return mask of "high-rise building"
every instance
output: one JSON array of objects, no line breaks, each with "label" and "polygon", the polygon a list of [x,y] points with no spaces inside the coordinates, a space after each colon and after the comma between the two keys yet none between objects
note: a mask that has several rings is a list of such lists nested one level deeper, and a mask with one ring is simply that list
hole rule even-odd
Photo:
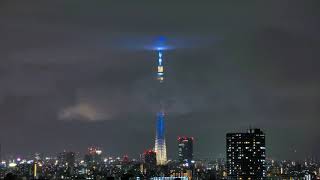
[{"label": "high-rise building", "polygon": [[[166,141],[165,140],[165,125],[164,120],[165,120],[164,116],[165,116],[164,107],[161,96],[160,99],[160,110],[157,114],[156,133],[155,143],[155,147],[154,149],[156,153],[157,165],[165,165],[167,162]],[[163,60],[162,53],[160,50],[158,53],[158,58],[157,75],[157,79],[159,82],[161,87],[164,80],[164,73]]]},{"label": "high-rise building", "polygon": [[145,151],[143,155],[143,161],[145,165],[146,168],[149,169],[154,169],[156,166],[157,161],[156,160],[156,152],[152,150],[147,150],[149,151]]},{"label": "high-rise building", "polygon": [[60,177],[60,178],[64,177],[67,178],[71,178],[72,174],[73,176],[75,172],[75,153],[73,152],[64,151],[64,152],[59,153],[58,158],[58,166],[56,175]]},{"label": "high-rise building", "polygon": [[189,166],[191,162],[193,159],[193,137],[178,137],[178,150],[179,162],[184,165]]},{"label": "high-rise building", "polygon": [[265,150],[266,152],[265,143],[265,134],[259,129],[250,129],[245,133],[228,133],[226,136],[226,149],[227,169],[228,179],[249,179],[253,180],[263,179],[265,176]]},{"label": "high-rise building", "polygon": [[101,149],[100,149],[96,147],[92,147],[88,148],[88,153],[86,154],[84,159],[86,163],[91,165],[94,164],[98,164],[102,162],[102,155],[101,157],[102,152]]},{"label": "high-rise building", "polygon": [[60,165],[73,167],[75,162],[75,153],[73,152],[69,152],[65,151],[61,153],[58,156],[58,161]]},{"label": "high-rise building", "polygon": [[143,155],[143,159],[144,163],[148,165],[149,166],[154,166],[155,168],[156,164],[156,152],[152,150],[147,150],[149,151],[145,151]]}]

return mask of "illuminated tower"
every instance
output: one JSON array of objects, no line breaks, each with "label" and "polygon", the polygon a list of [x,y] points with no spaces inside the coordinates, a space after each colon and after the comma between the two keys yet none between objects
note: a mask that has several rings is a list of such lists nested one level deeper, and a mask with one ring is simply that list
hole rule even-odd
[{"label": "illuminated tower", "polygon": [[[157,165],[165,165],[167,161],[166,145],[165,138],[165,131],[164,116],[165,116],[163,104],[163,103],[160,97],[160,110],[157,114],[156,130],[155,147],[156,157],[157,161]],[[162,53],[160,50],[158,53],[158,57],[157,76],[157,80],[158,80],[160,84],[164,82],[164,71],[163,64]]]}]

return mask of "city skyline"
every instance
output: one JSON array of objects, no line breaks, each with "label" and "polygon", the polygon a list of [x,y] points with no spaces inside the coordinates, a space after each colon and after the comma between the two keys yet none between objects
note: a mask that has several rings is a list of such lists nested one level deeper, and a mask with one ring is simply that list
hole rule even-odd
[{"label": "city skyline", "polygon": [[[59,151],[55,152],[41,152],[39,151],[23,153],[2,153],[2,147],[1,150],[1,154],[2,160],[8,161],[17,159],[26,158],[30,158],[40,156],[43,158],[46,157],[57,156],[58,158],[60,153],[61,155],[61,151],[66,152],[72,152],[77,154],[77,156],[82,156],[88,153],[92,152],[92,150],[97,151],[106,158],[110,157],[115,158],[129,157],[127,152],[123,154],[119,153],[115,154],[110,154],[107,150],[102,148],[96,144],[92,144],[84,149],[72,149],[64,148]],[[176,161],[182,164],[186,163],[181,163],[182,147],[186,146],[188,150],[184,150],[184,153],[188,152],[192,154],[192,158],[189,159],[189,164],[191,160],[195,160],[199,161],[206,160],[210,161],[215,160],[220,160],[222,159],[227,160],[228,154],[222,153],[217,156],[209,156],[205,157],[201,156],[195,157],[193,156],[194,152],[193,150],[194,142],[194,137],[188,137],[185,135],[180,135],[176,137],[175,141],[178,140],[173,148],[171,148],[169,153],[171,156],[167,158],[165,162]],[[301,159],[293,159],[277,158],[269,155],[269,154],[263,156],[269,160],[284,161],[288,160],[289,161],[293,161],[302,162],[308,160],[314,160],[316,161],[320,158],[316,155],[307,155]],[[237,136],[240,134],[246,134],[245,131],[249,134],[257,132],[263,132],[257,127],[250,126],[246,129],[242,129],[239,131],[235,130],[226,132],[223,134],[228,136],[233,135]],[[140,157],[147,152],[156,152],[155,149],[157,148],[150,149],[149,150],[147,146],[137,154],[130,154],[130,158],[137,160],[142,158]],[[223,145],[227,147],[229,146],[227,140]],[[167,163],[161,164],[164,162],[157,164],[159,166],[164,165]],[[181,142],[187,143],[189,145],[182,145]],[[263,146],[268,146],[264,141]],[[265,151],[268,147],[264,147]],[[191,149],[190,146],[190,140],[191,142]],[[157,133],[157,127],[155,131]],[[173,137],[167,137],[170,139]],[[190,157],[190,154],[187,155]]]},{"label": "city skyline", "polygon": [[191,136],[195,138],[194,158],[216,158],[225,156],[225,133],[230,131],[241,132],[251,126],[261,128],[267,135],[266,145],[268,149],[267,156],[279,159],[303,159],[308,156],[319,156],[319,106],[320,98],[319,71],[320,13],[316,8],[319,2],[315,1],[301,2],[285,1],[221,3],[208,2],[200,3],[147,2],[143,3],[115,3],[101,2],[89,3],[81,0],[77,2],[3,2],[0,7],[0,85],[0,142],[3,155],[24,155],[35,152],[54,153],[64,150],[82,151],[93,145],[100,147],[108,154],[116,156],[126,154],[132,157],[154,147],[156,120],[155,114],[159,111],[158,84],[155,80],[155,50],[150,47],[160,35],[166,38],[168,46],[165,52],[166,64],[166,75],[171,77],[165,80],[166,124],[166,144],[169,159],[176,157],[176,138],[181,135]]},{"label": "city skyline", "polygon": [[177,148],[178,158],[167,161],[165,164],[158,163],[155,150],[145,150],[137,159],[124,155],[120,157],[116,157],[106,156],[101,148],[94,146],[88,147],[87,152],[84,154],[65,150],[53,156],[37,153],[27,157],[12,157],[3,159],[0,164],[0,177],[7,179],[31,178],[34,179],[133,179],[190,179],[196,179],[200,180],[205,179],[211,180],[224,179],[274,179],[279,180],[296,178],[305,180],[320,179],[320,168],[319,159],[315,158],[308,158],[303,161],[281,160],[277,160],[270,158],[266,158],[267,147],[265,145],[266,136],[262,130],[249,128],[246,132],[226,132],[226,158],[214,159],[197,159],[193,157],[193,137],[181,136],[177,138]]}]

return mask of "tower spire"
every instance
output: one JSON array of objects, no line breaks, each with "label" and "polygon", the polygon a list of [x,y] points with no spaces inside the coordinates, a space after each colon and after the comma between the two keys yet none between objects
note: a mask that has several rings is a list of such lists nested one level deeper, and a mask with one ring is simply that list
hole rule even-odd
[{"label": "tower spire", "polygon": [[161,84],[164,80],[164,72],[163,61],[162,57],[163,55],[161,51],[159,49],[158,54],[158,61],[157,74],[157,78]]}]

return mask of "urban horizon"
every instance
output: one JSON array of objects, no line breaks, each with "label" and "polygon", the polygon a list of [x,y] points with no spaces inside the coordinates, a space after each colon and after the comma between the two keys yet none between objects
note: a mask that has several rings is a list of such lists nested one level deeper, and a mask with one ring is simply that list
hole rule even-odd
[{"label": "urban horizon", "polygon": [[[35,179],[123,179],[146,179],[171,180],[206,179],[210,180],[221,179],[291,179],[300,178],[306,180],[319,179],[320,169],[320,162],[318,158],[314,157],[309,157],[303,160],[276,160],[266,156],[268,150],[265,142],[266,134],[260,129],[250,127],[246,131],[240,132],[230,132],[226,133],[226,146],[225,157],[219,158],[215,158],[201,159],[194,156],[194,137],[188,136],[180,136],[175,140],[177,141],[176,158],[167,160],[162,164],[157,164],[158,158],[156,148],[144,150],[137,158],[131,157],[126,154],[116,157],[105,154],[103,149],[97,146],[91,146],[87,148],[86,153],[82,154],[74,151],[66,150],[56,153],[52,156],[39,153],[35,153],[29,156],[19,156],[7,158],[2,158],[0,165],[0,176],[6,179],[16,179],[19,177]],[[246,166],[251,167],[246,170]]]},{"label": "urban horizon", "polygon": [[[154,150],[154,147],[150,146],[151,147],[146,147],[143,149],[141,149],[141,152],[137,154],[132,153],[112,154],[108,153],[108,148],[104,148],[104,146],[100,144],[92,144],[82,149],[63,148],[59,151],[45,152],[38,151],[32,152],[26,152],[28,153],[23,152],[19,153],[11,154],[5,151],[5,147],[4,147],[0,145],[1,149],[1,156],[2,160],[6,160],[19,158],[26,157],[33,157],[36,153],[40,154],[44,157],[46,156],[53,157],[57,155],[58,153],[63,152],[73,152],[77,154],[79,155],[77,156],[84,156],[87,152],[88,148],[92,147],[96,147],[102,150],[105,157],[119,157],[128,156],[133,159],[139,159],[141,155],[145,151],[150,150]],[[170,147],[171,148],[169,149],[176,153],[171,153],[171,151],[168,152],[169,157],[168,160],[175,160],[178,158],[177,149],[177,143],[179,142],[176,140],[182,137],[191,137],[195,139],[197,142],[197,138],[193,136],[189,135],[181,135],[174,138],[173,138],[176,144],[175,144],[174,148]],[[299,158],[295,159],[281,158],[276,158],[271,156],[270,157],[268,152],[266,155],[266,159],[279,160],[277,161],[286,160],[298,161],[302,162],[306,160],[307,159],[313,158],[318,159],[318,154],[306,154],[305,157],[299,159]],[[212,160],[223,159],[226,157],[225,150],[224,148],[224,151],[216,155],[210,156],[210,155],[195,157],[198,160]],[[226,136],[229,133],[238,133],[247,131],[250,129],[254,129],[259,127],[254,127],[248,126],[248,128],[246,129],[226,132],[224,135]],[[195,143],[194,154],[197,155],[196,149],[198,148],[195,147],[199,144]],[[226,141],[225,143],[220,146],[226,147]],[[167,139],[171,141],[172,140],[169,136]],[[268,139],[268,133],[265,138]],[[268,146],[267,142],[265,146]],[[269,151],[268,147],[266,151]],[[265,141],[268,142],[268,140]]]},{"label": "urban horizon", "polygon": [[11,0],[0,4],[0,179],[26,180],[31,179],[96,179],[207,180],[260,180],[265,179],[284,180],[288,179],[307,180],[320,179],[319,109],[320,101],[320,35],[320,20],[319,1],[313,0],[309,1],[223,2],[152,2],[148,1],[119,3],[114,2],[62,1],[34,1],[18,2]]}]

